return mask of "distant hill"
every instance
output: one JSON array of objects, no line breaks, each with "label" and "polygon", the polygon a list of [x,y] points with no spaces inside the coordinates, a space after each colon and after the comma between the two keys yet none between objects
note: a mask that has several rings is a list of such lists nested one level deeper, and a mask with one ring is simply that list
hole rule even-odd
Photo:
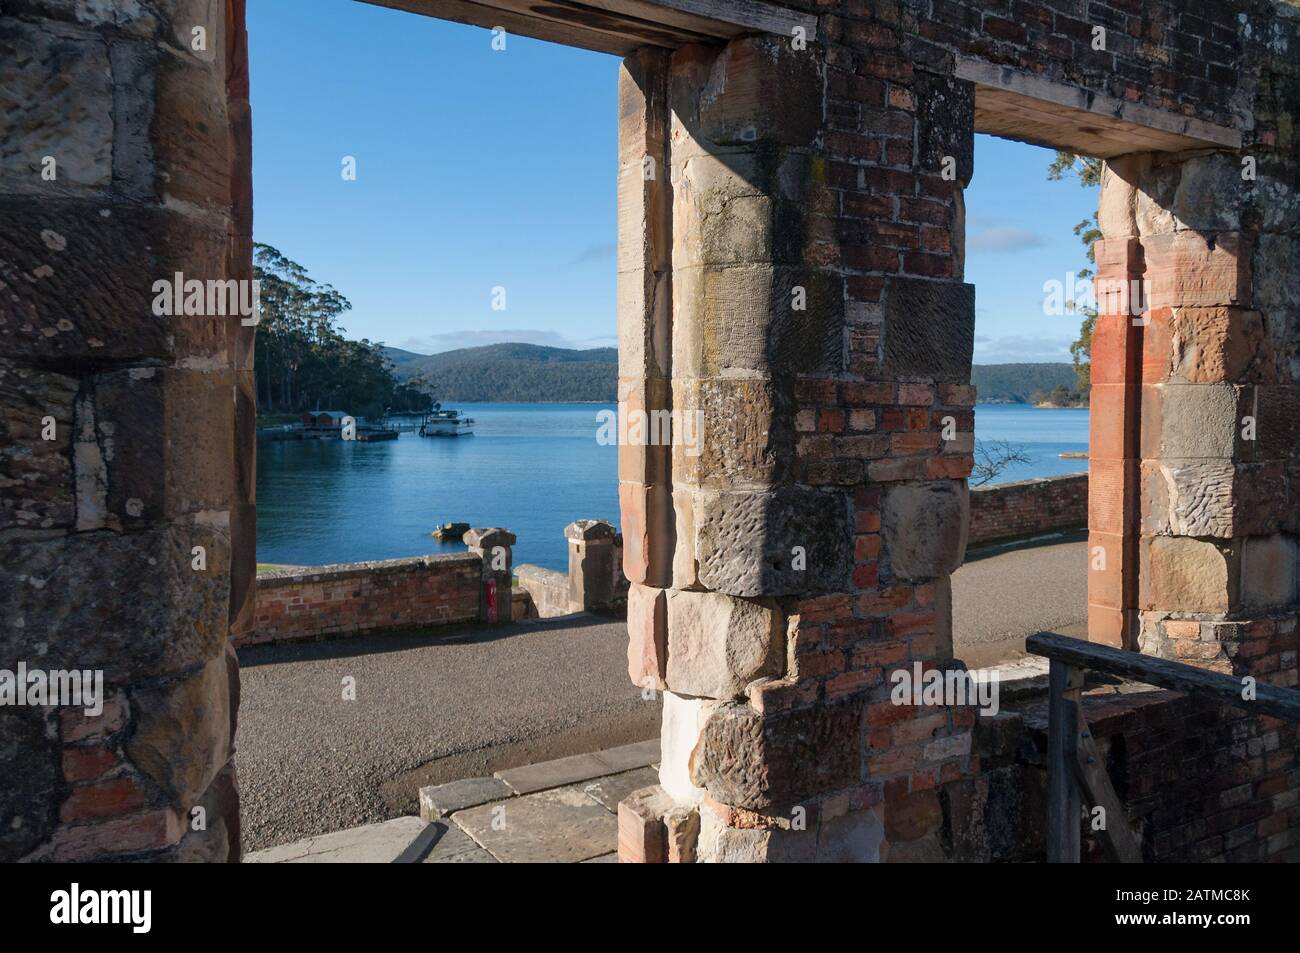
[{"label": "distant hill", "polygon": [[613,348],[577,350],[516,343],[504,343],[444,352],[433,355],[421,355],[395,348],[385,348],[399,379],[423,378],[435,399],[445,402],[593,402],[614,403],[617,399],[617,350]]},{"label": "distant hill", "polygon": [[1076,386],[1077,380],[1073,365],[1068,363],[1009,363],[1004,364],[974,365],[972,369],[972,383],[977,387],[977,401],[985,403],[1029,403],[1031,394],[1038,392],[1051,392],[1059,385],[1071,390]]},{"label": "distant hill", "polygon": [[[615,402],[617,398],[617,350],[613,348],[578,350],[517,343],[503,343],[426,355],[391,347],[384,348],[400,381],[419,376],[426,381],[436,399],[445,402]],[[1035,392],[1052,392],[1059,384],[1072,389],[1076,382],[1073,366],[1067,363],[975,364],[971,375],[981,402],[1028,403]]]}]

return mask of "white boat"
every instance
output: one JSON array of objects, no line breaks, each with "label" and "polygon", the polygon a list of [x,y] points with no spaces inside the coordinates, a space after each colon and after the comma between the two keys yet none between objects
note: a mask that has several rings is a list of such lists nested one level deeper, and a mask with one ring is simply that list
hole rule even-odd
[{"label": "white boat", "polygon": [[445,410],[436,405],[434,409],[425,415],[419,430],[420,436],[431,437],[472,435],[473,419],[462,416],[459,410]]}]

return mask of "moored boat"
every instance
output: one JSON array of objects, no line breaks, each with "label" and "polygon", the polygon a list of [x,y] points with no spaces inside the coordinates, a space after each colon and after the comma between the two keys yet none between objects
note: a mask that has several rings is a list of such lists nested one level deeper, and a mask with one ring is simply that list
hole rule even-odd
[{"label": "moored boat", "polygon": [[424,415],[424,419],[419,430],[420,436],[433,437],[470,435],[473,431],[474,420],[463,416],[459,410],[442,409],[436,403],[434,409]]}]

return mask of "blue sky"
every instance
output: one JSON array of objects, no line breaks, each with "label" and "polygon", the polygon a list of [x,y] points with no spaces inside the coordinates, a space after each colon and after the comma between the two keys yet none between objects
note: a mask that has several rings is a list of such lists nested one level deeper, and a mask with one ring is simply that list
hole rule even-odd
[{"label": "blue sky", "polygon": [[[425,353],[503,340],[576,347],[615,345],[616,57],[510,36],[505,51],[493,51],[488,31],[348,0],[250,0],[248,12],[254,128],[255,238],[274,246],[350,298],[354,309],[341,322],[350,334]],[[1082,265],[1081,248],[1070,228],[1095,208],[1096,190],[1045,180],[1049,151],[979,136],[975,178],[967,194],[967,280],[977,284],[976,363],[1066,359],[1078,319],[1042,316],[1042,284]],[[340,173],[345,155],[356,157],[356,180],[346,182]],[[506,310],[492,310],[492,293],[497,286],[506,288]]]}]

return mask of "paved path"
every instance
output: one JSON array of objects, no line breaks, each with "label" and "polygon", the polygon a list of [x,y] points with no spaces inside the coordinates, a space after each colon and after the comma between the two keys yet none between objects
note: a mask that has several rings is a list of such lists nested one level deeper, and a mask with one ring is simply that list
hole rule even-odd
[{"label": "paved path", "polygon": [[[589,615],[516,624],[500,629],[443,629],[430,636],[374,636],[340,641],[257,647],[241,650],[242,698],[236,760],[242,793],[245,848],[249,851],[416,813],[418,788],[657,737],[660,701],[645,702],[626,677],[626,626]],[[1085,614],[1085,544],[1077,537],[1022,549],[972,553],[953,581],[954,628],[958,656],[978,667],[1019,653],[1025,636],[1043,629],[1066,630],[1081,623]],[[355,678],[356,701],[342,700],[342,679]]]},{"label": "paved path", "polygon": [[[658,733],[660,701],[644,701],[626,676],[626,626],[588,615],[487,629],[440,630],[436,636],[374,636],[340,641],[254,647],[241,651],[242,693],[236,761],[242,795],[245,850],[251,850],[416,812],[418,787],[655,737]],[[342,679],[355,678],[356,701],[342,700]]]},{"label": "paved path", "polygon": [[1084,635],[1086,620],[1087,551],[1085,533],[1075,533],[1016,548],[975,549],[968,553],[967,561],[953,576],[953,619],[955,654],[974,668],[1023,653],[1024,638],[1039,631],[1054,631],[1069,635]]}]

